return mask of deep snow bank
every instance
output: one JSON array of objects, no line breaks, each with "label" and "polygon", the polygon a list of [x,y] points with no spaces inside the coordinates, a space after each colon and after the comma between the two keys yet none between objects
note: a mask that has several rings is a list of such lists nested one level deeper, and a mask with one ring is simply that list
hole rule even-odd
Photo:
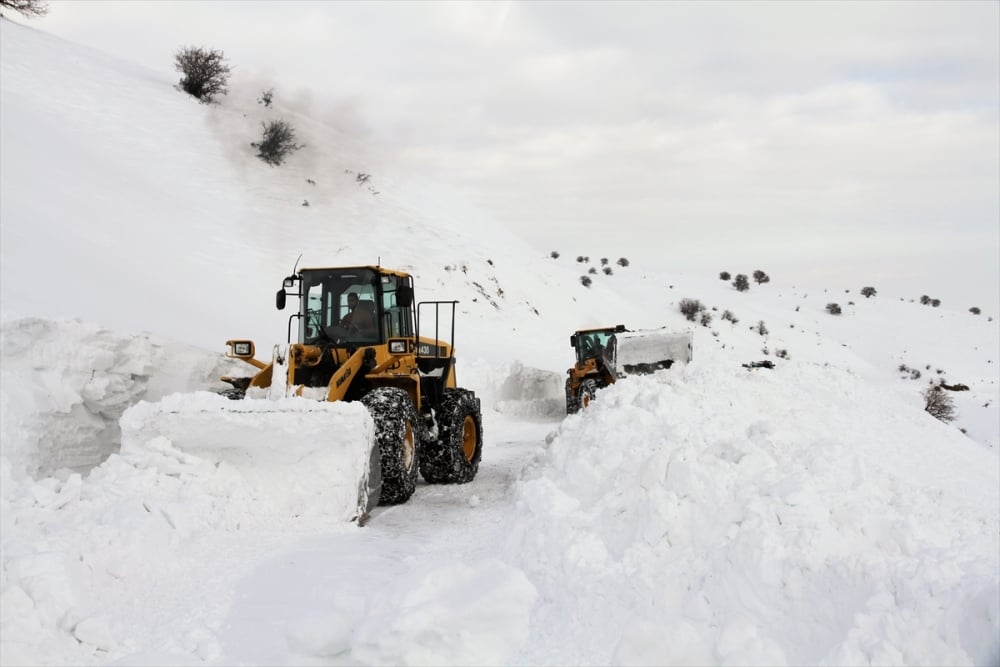
[{"label": "deep snow bank", "polygon": [[43,476],[63,467],[83,471],[104,460],[119,448],[119,420],[125,408],[141,400],[153,401],[173,392],[226,387],[217,380],[235,366],[220,353],[168,341],[148,333],[129,335],[79,321],[58,321],[31,318],[3,322],[0,332],[0,453],[8,462],[12,476]]},{"label": "deep snow bank", "polygon": [[[992,453],[884,390],[872,388],[845,371],[819,365],[782,363],[772,372],[692,364],[682,376],[633,378],[602,391],[590,410],[566,419],[551,437],[546,462],[518,486],[518,519],[508,553],[529,575],[544,600],[533,619],[533,646],[548,646],[549,654],[527,651],[520,659],[529,663],[594,661],[618,664],[995,664],[1000,657],[999,473]],[[541,639],[552,624],[579,630],[547,643]],[[608,615],[607,609],[632,609],[632,614]],[[556,620],[570,616],[576,620],[568,626]]]},{"label": "deep snow bank", "polygon": [[[0,455],[0,609],[0,649],[5,664],[98,664],[124,656],[174,663],[187,654],[208,661],[220,658],[222,624],[229,613],[233,586],[265,552],[280,549],[282,533],[326,534],[357,529],[342,512],[353,490],[331,487],[331,478],[357,477],[358,456],[343,456],[345,445],[371,440],[371,420],[360,404],[321,404],[302,400],[272,401],[249,414],[251,430],[259,432],[249,448],[233,450],[218,412],[233,403],[201,389],[218,384],[218,376],[246,366],[213,353],[145,335],[128,336],[80,322],[31,319],[4,323],[2,355],[2,451]],[[416,589],[401,589],[359,621],[350,650],[374,663],[404,659],[415,664],[436,652],[456,665],[498,661],[523,640],[534,590],[519,571],[497,562],[455,569],[439,564]],[[535,415],[530,402],[554,390],[552,375],[514,363],[499,369],[477,362],[476,384],[490,397],[483,408],[490,414],[497,402]],[[442,638],[433,625],[458,613],[420,586],[441,593],[441,577],[452,577],[448,590],[458,591],[486,573],[496,588],[476,600],[492,600],[489,610],[466,610],[461,616],[479,627],[473,635]],[[191,613],[146,608],[134,592],[157,587],[159,579],[184,588],[166,595],[181,600],[209,600],[194,622],[179,620]],[[329,636],[304,624],[288,638],[300,655],[323,655],[332,649]],[[140,627],[177,627],[176,639],[159,654],[132,642],[143,630],[122,625],[124,618]],[[253,553],[213,553],[214,548],[254,536]],[[185,411],[197,419],[176,421],[165,438],[162,419]],[[516,622],[501,633],[487,632],[492,621]],[[190,449],[191,440],[215,445],[215,452]],[[212,591],[195,590],[205,580],[212,580]],[[189,568],[212,575],[185,577]],[[284,408],[281,414],[269,415],[269,407]],[[286,430],[287,439],[275,438],[276,430]],[[303,411],[319,411],[298,421]]]}]

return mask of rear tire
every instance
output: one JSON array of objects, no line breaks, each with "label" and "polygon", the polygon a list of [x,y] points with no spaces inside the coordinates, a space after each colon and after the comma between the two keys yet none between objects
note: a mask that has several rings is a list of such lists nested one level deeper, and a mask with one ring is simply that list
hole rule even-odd
[{"label": "rear tire", "polygon": [[565,383],[566,411],[568,415],[577,413],[580,409],[579,397],[572,387],[572,380],[568,378]]},{"label": "rear tire", "polygon": [[435,410],[435,418],[437,425],[437,439],[423,442],[420,454],[420,472],[427,483],[461,484],[471,482],[476,476],[482,453],[482,423],[480,401],[471,390],[453,388],[445,388],[441,403]]},{"label": "rear tire", "polygon": [[375,426],[375,439],[378,446],[381,478],[381,490],[380,505],[391,505],[405,503],[415,491],[418,467],[419,424],[414,406],[407,392],[401,388],[381,387],[373,390],[360,399],[373,418]]},{"label": "rear tire", "polygon": [[594,379],[587,379],[582,382],[578,394],[578,399],[579,409],[583,410],[587,409],[596,396],[597,385]]}]

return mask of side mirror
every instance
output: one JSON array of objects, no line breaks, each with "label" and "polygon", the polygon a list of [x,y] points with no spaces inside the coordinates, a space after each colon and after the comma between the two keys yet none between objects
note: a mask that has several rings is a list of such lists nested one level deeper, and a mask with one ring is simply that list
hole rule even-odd
[{"label": "side mirror", "polygon": [[282,289],[278,290],[276,294],[276,306],[278,310],[284,310],[286,303],[286,294],[283,287]]},{"label": "side mirror", "polygon": [[407,285],[400,285],[396,291],[396,305],[402,308],[407,308],[411,307],[413,299],[413,290],[411,286]]}]

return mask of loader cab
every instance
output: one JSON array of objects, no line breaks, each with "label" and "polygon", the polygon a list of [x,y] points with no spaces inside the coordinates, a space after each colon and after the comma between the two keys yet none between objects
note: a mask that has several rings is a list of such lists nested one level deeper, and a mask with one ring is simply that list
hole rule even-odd
[{"label": "loader cab", "polygon": [[412,278],[408,275],[372,267],[352,267],[354,268],[304,269],[286,281],[283,290],[278,292],[278,306],[282,305],[282,292],[298,283],[299,312],[292,315],[289,322],[290,330],[293,319],[298,319],[297,342],[311,345],[330,343],[340,346],[384,344],[389,337],[413,336],[414,318],[412,306]]},{"label": "loader cab", "polygon": [[611,328],[581,330],[574,333],[570,338],[570,344],[575,349],[577,365],[583,366],[588,360],[603,357],[611,362],[615,356],[615,334],[626,330],[622,324]]}]

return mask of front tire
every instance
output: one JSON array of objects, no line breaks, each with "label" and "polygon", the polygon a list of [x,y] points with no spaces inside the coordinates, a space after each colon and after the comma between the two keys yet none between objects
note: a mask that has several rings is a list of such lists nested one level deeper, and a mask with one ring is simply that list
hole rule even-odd
[{"label": "front tire", "polygon": [[473,392],[465,389],[446,388],[440,404],[435,410],[435,419],[437,426],[437,439],[423,442],[420,459],[420,472],[427,483],[463,484],[472,481],[476,476],[482,453],[482,423],[480,402]]},{"label": "front tire", "polygon": [[232,387],[217,392],[218,394],[231,400],[241,400],[245,398],[246,388]]},{"label": "front tire", "polygon": [[578,394],[578,401],[579,409],[583,410],[587,409],[596,396],[597,386],[596,382],[592,379],[587,379],[582,382]]},{"label": "front tire", "polygon": [[567,378],[565,385],[566,407],[567,415],[578,413],[580,409],[579,397],[574,389],[572,385],[572,378]]},{"label": "front tire", "polygon": [[404,389],[382,386],[371,391],[360,399],[373,418],[375,426],[375,438],[379,452],[381,487],[380,505],[391,505],[405,503],[414,494],[417,476],[419,455],[418,449],[419,429],[416,411],[410,397]]}]

